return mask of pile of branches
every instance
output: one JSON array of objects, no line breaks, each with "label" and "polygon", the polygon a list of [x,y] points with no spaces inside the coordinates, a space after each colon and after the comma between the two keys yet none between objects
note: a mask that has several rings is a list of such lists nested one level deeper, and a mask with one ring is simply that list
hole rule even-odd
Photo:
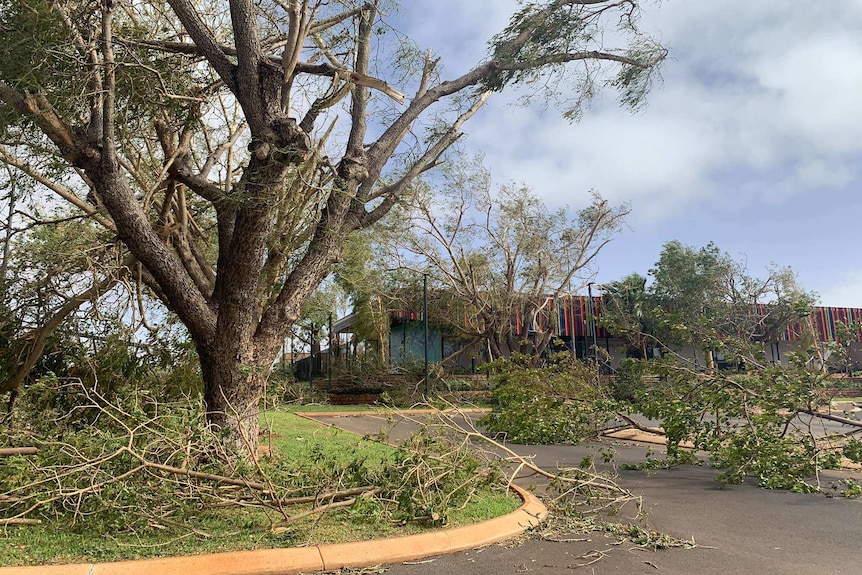
[{"label": "pile of branches", "polygon": [[485,462],[485,469],[501,476],[505,484],[530,481],[532,487],[541,490],[543,500],[548,507],[560,514],[570,516],[599,518],[617,515],[624,507],[632,510],[632,521],[640,517],[642,509],[642,498],[616,483],[616,473],[611,470],[598,470],[593,457],[585,458],[578,466],[557,468],[552,470],[537,465],[531,456],[516,452],[506,441],[491,436],[477,426],[476,418],[450,404],[448,409],[436,412],[424,419],[412,419],[408,416],[401,416],[413,423],[421,426],[422,432],[412,436],[405,444],[408,449],[431,438],[445,438],[437,440],[450,446],[452,452],[471,453],[474,458]]},{"label": "pile of branches", "polygon": [[[613,468],[598,469],[595,457],[586,457],[576,466],[568,466],[551,469],[537,465],[531,456],[520,453],[503,439],[491,437],[477,425],[477,417],[448,403],[448,409],[423,417],[400,414],[393,422],[393,426],[402,419],[419,426],[423,431],[412,436],[403,444],[408,447],[435,438],[446,438],[442,441],[460,453],[466,449],[488,463],[488,468],[504,475],[504,481],[509,485],[516,481],[538,491],[549,512],[549,517],[527,536],[555,542],[591,541],[588,533],[599,533],[644,549],[692,548],[697,546],[694,540],[683,540],[651,529],[647,526],[642,497],[621,486],[616,480],[617,475]],[[607,550],[593,549],[578,557],[571,557],[575,563],[568,568],[592,565],[605,557]]]},{"label": "pile of branches", "polygon": [[646,393],[642,393],[636,407],[643,415],[661,421],[661,429],[649,428],[651,432],[666,435],[669,459],[685,461],[693,458],[692,452],[680,448],[686,446],[708,453],[711,463],[724,471],[716,479],[723,483],[740,483],[748,477],[755,477],[761,487],[785,489],[800,492],[831,492],[823,488],[821,472],[862,461],[862,422],[853,414],[834,410],[829,388],[830,376],[825,370],[812,369],[805,356],[791,356],[790,365],[757,366],[739,374],[716,370],[698,371],[673,359],[650,362],[649,369],[659,377]]},{"label": "pile of branches", "polygon": [[[746,370],[740,373],[698,369],[681,357],[669,352],[665,358],[642,361],[629,360],[619,378],[626,376],[624,399],[612,382],[604,382],[590,366],[569,358],[554,358],[543,366],[524,365],[516,359],[499,362],[494,395],[497,404],[493,412],[483,420],[488,429],[518,443],[561,443],[574,444],[607,436],[616,437],[627,427],[658,436],[667,445],[667,458],[647,460],[644,466],[655,467],[696,462],[699,453],[706,453],[711,464],[722,470],[715,479],[725,484],[737,484],[752,476],[762,487],[831,494],[841,488],[844,495],[859,496],[862,492],[853,480],[826,483],[821,480],[822,472],[862,462],[862,421],[854,414],[832,409],[829,372],[813,366],[809,355],[791,354],[789,365],[762,365],[750,354],[746,360]],[[658,426],[647,423],[644,417],[660,422]]]},{"label": "pile of branches", "polygon": [[29,389],[25,400],[0,435],[0,525],[29,525],[47,521],[69,529],[86,529],[91,532],[119,532],[174,527],[196,532],[193,518],[204,511],[234,508],[262,510],[268,520],[249,529],[279,532],[297,521],[349,506],[358,514],[403,523],[418,520],[445,523],[450,509],[465,505],[480,485],[503,487],[482,462],[466,451],[460,452],[438,439],[421,441],[380,464],[358,459],[348,463],[339,462],[329,453],[314,453],[300,461],[289,461],[276,455],[258,460],[241,459],[226,451],[219,435],[205,424],[203,406],[194,400],[166,404],[140,390],[108,398],[74,380],[60,381],[47,379]]}]

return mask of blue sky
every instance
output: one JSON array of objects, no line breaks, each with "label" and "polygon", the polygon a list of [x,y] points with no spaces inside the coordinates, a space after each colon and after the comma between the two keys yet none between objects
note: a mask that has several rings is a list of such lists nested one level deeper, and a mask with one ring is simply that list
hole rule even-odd
[{"label": "blue sky", "polygon": [[[662,245],[673,239],[698,247],[712,241],[735,258],[747,260],[750,272],[762,275],[771,262],[793,268],[802,287],[818,292],[824,305],[862,307],[862,1],[835,0],[815,6],[775,0],[670,0],[645,4],[641,28],[672,50],[662,70],[663,82],[650,93],[647,108],[634,114],[619,108],[611,92],[598,98],[577,125],[566,123],[555,108],[513,106],[518,94],[498,95],[465,127],[467,150],[484,154],[496,183],[527,182],[549,205],[579,207],[587,203],[590,188],[615,202],[631,202],[629,226],[600,257],[597,282],[613,281],[631,272],[645,273],[657,258]],[[485,41],[502,28],[516,3],[505,0],[412,0],[404,4],[395,18],[400,30],[442,58],[445,79],[465,71],[485,56]]]}]

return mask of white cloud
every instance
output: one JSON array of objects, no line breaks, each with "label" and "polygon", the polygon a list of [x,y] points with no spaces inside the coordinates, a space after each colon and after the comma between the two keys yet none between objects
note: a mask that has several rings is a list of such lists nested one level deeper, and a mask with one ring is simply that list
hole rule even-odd
[{"label": "white cloud", "polygon": [[[664,69],[666,81],[651,94],[646,111],[633,115],[613,105],[613,94],[605,94],[577,125],[566,124],[554,109],[502,108],[500,103],[467,126],[471,147],[484,151],[497,181],[526,181],[551,202],[577,204],[582,191],[593,188],[612,200],[635,202],[635,219],[652,220],[677,216],[695,201],[743,206],[761,201],[773,204],[811,190],[838,188],[853,181],[862,151],[862,33],[862,19],[853,20],[852,1],[839,0],[821,11],[793,10],[777,0],[734,0],[720,3],[681,1],[646,8],[644,28],[662,38],[674,50]],[[484,42],[506,19],[500,2],[450,5],[440,2],[419,29],[443,34],[444,44],[461,46],[472,62],[484,53]],[[450,40],[466,26],[479,26],[470,37],[474,43]],[[457,10],[451,26],[433,27],[431,21]],[[752,197],[752,189],[774,180]],[[495,99],[515,101],[515,95]]]},{"label": "white cloud", "polygon": [[[612,201],[632,201],[631,223],[635,231],[619,239],[613,263],[620,274],[649,265],[665,241],[676,239],[700,246],[713,239],[722,248],[748,254],[751,267],[763,267],[774,259],[799,271],[805,287],[821,291],[827,305],[862,305],[862,270],[854,252],[837,246],[855,246],[862,207],[862,43],[862,11],[859,0],[837,0],[805,7],[780,0],[678,0],[645,4],[643,28],[671,48],[670,58],[663,67],[664,82],[649,95],[647,109],[634,115],[617,107],[613,94],[603,94],[577,125],[568,125],[554,109],[503,107],[518,95],[495,95],[486,109],[465,126],[468,149],[483,152],[496,182],[525,181],[550,203],[578,207],[586,201],[585,191],[594,188]],[[502,27],[515,2],[492,1],[414,0],[420,16],[415,22],[424,42],[443,57],[449,77],[467,68],[485,56],[485,41]]]}]

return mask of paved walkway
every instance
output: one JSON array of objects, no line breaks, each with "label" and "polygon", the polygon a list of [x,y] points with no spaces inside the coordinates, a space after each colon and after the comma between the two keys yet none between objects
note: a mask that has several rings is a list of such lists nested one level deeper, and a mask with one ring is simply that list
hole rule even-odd
[{"label": "paved walkway", "polygon": [[[693,549],[673,549],[653,552],[591,534],[589,540],[561,543],[531,540],[520,545],[494,546],[413,563],[388,566],[388,575],[501,574],[525,572],[545,575],[566,573],[601,556],[601,560],[578,569],[591,575],[657,573],[677,575],[772,575],[809,575],[813,574],[862,575],[862,501],[759,489],[752,483],[724,488],[714,481],[717,470],[703,466],[684,466],[675,469],[650,472],[620,470],[620,480],[622,485],[643,496],[649,513],[647,523],[648,527],[685,539],[694,538],[700,547]],[[584,456],[595,452],[595,446],[513,446],[518,453],[534,456],[537,464],[548,469],[576,465]],[[375,433],[385,424],[385,416],[366,415],[359,417],[327,417],[320,420],[362,434]],[[647,448],[629,443],[615,443],[616,463],[643,461]],[[393,429],[391,437],[396,440],[408,434],[413,426],[402,422]],[[831,477],[850,476],[862,480],[858,472],[844,472]]]}]

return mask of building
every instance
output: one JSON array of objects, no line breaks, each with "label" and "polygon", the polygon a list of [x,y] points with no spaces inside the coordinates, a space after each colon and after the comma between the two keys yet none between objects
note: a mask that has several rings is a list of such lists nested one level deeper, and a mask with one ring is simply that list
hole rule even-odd
[{"label": "building", "polygon": [[[616,369],[626,354],[626,341],[602,328],[603,298],[572,295],[561,298],[552,306],[552,298],[548,299],[544,312],[535,319],[528,321],[517,313],[511,318],[513,333],[522,343],[521,351],[528,352],[531,338],[536,333],[551,330],[555,338],[554,351],[568,350],[582,358],[600,356],[610,369]],[[334,324],[334,340],[338,342],[335,357],[364,352],[359,346],[379,350],[385,345],[385,356],[392,365],[414,365],[424,360],[424,323],[421,311],[405,309],[391,314],[387,342],[357,342],[353,336],[354,315],[346,316]],[[788,363],[788,352],[803,352],[813,336],[817,342],[832,342],[839,338],[839,326],[862,325],[862,309],[816,306],[808,320],[790,324],[776,337],[763,342],[765,358],[772,363]],[[467,371],[486,361],[488,357],[487,347],[481,343],[470,345],[456,334],[442,328],[434,322],[433,305],[429,313],[428,358],[430,363],[443,363],[449,369]],[[856,331],[851,346],[850,361],[845,365],[830,365],[832,369],[862,370],[862,331]],[[701,351],[687,346],[674,351],[699,365],[705,364]],[[758,313],[765,313],[765,306],[758,306]]]}]

